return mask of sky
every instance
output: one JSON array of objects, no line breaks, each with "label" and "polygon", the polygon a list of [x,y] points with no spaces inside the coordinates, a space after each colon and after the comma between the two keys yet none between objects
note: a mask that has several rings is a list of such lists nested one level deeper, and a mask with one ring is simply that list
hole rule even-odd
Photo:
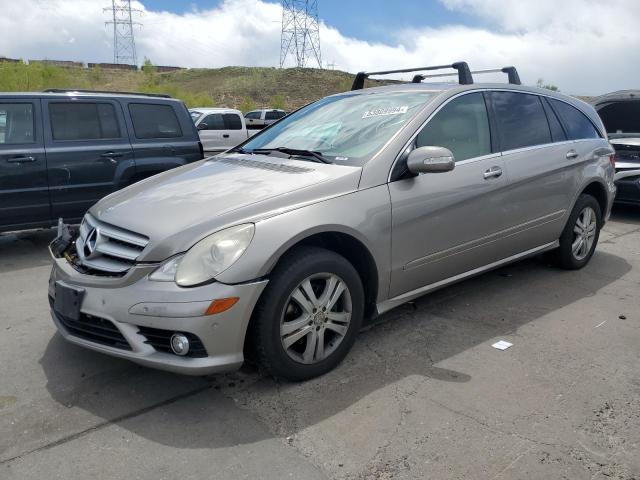
[{"label": "sky", "polygon": [[[582,95],[596,95],[615,90],[638,87],[640,46],[640,0],[431,0],[318,0],[323,65],[347,71],[379,70],[467,61],[473,70],[516,65],[524,84],[535,84],[540,77],[567,93]],[[148,56],[155,64],[214,68],[231,65],[265,66],[274,67],[279,65],[281,8],[280,2],[259,0],[135,0],[134,7],[140,10],[135,19],[142,24],[134,30],[139,61]],[[112,31],[104,24],[109,18],[102,8],[110,4],[109,0],[0,0],[0,56],[29,59],[60,59],[90,62],[108,62],[113,60]]]}]

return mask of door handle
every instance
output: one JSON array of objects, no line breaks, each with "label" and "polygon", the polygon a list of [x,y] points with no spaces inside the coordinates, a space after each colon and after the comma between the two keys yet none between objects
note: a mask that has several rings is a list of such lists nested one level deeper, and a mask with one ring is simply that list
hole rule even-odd
[{"label": "door handle", "polygon": [[574,149],[570,150],[566,153],[566,159],[572,160],[577,158],[579,155]]},{"label": "door handle", "polygon": [[484,172],[483,177],[484,175],[484,179],[496,178],[501,176],[503,172],[501,168],[497,166],[493,166]]},{"label": "door handle", "polygon": [[19,156],[15,157],[12,157],[5,160],[9,163],[21,163],[34,162],[36,159],[32,156]]},{"label": "door handle", "polygon": [[229,134],[223,134],[223,138],[229,138]]},{"label": "door handle", "polygon": [[120,153],[109,151],[110,152],[106,152],[100,155],[101,158],[116,158],[124,156],[122,155],[124,154]]}]

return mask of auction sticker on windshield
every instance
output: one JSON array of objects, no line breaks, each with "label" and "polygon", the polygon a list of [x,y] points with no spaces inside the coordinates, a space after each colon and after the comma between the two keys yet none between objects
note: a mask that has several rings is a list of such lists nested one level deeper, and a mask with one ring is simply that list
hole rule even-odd
[{"label": "auction sticker on windshield", "polygon": [[374,109],[367,111],[365,111],[362,117],[363,119],[378,116],[382,116],[400,114],[405,114],[408,110],[408,106],[404,106],[390,107],[386,107]]}]

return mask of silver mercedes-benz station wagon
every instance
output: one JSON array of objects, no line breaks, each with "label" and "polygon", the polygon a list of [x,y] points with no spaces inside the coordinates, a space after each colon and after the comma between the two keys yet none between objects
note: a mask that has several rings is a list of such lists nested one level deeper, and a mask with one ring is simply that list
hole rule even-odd
[{"label": "silver mercedes-benz station wagon", "polygon": [[[432,84],[422,82],[427,75],[415,75],[413,82],[363,89],[367,75],[399,72],[358,73],[352,91],[330,96],[303,107],[225,154],[162,173],[105,197],[89,210],[77,230],[60,225],[58,238],[50,245],[53,264],[48,293],[54,322],[68,342],[153,367],[197,376],[239,368],[248,352],[272,375],[292,380],[308,379],[331,370],[348,354],[364,321],[427,292],[528,256],[548,251],[562,268],[579,269],[590,260],[614,198],[614,156],[601,121],[593,108],[574,98],[545,90],[521,86],[515,68],[506,66],[509,84],[475,84],[466,62],[445,66],[457,70],[458,83]],[[433,70],[444,66],[399,71]]]}]

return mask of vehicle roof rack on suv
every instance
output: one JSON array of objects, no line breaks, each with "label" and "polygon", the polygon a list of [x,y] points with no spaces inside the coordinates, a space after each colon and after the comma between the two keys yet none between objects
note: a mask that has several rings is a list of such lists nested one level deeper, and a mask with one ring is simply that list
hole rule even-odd
[{"label": "vehicle roof rack on suv", "polygon": [[491,73],[500,72],[508,74],[508,83],[513,84],[520,85],[521,83],[516,67],[510,66],[499,69],[494,69],[470,71],[467,62],[457,62],[450,65],[433,66],[405,69],[375,72],[361,72],[357,73],[352,86],[352,90],[364,89],[364,80],[371,75],[381,75],[422,71],[426,71],[452,68],[458,71],[455,73],[449,73],[426,75],[418,74],[413,77],[412,83],[418,83],[427,78],[444,77],[458,74],[458,83],[462,85],[474,84],[472,74]]},{"label": "vehicle roof rack on suv", "polygon": [[81,93],[86,93],[93,94],[91,93],[106,94],[132,95],[139,96],[143,96],[165,98],[173,98],[169,95],[163,94],[149,93],[118,91],[91,90],[81,89],[63,89],[51,88],[43,90],[43,93],[70,93],[74,92]]}]

